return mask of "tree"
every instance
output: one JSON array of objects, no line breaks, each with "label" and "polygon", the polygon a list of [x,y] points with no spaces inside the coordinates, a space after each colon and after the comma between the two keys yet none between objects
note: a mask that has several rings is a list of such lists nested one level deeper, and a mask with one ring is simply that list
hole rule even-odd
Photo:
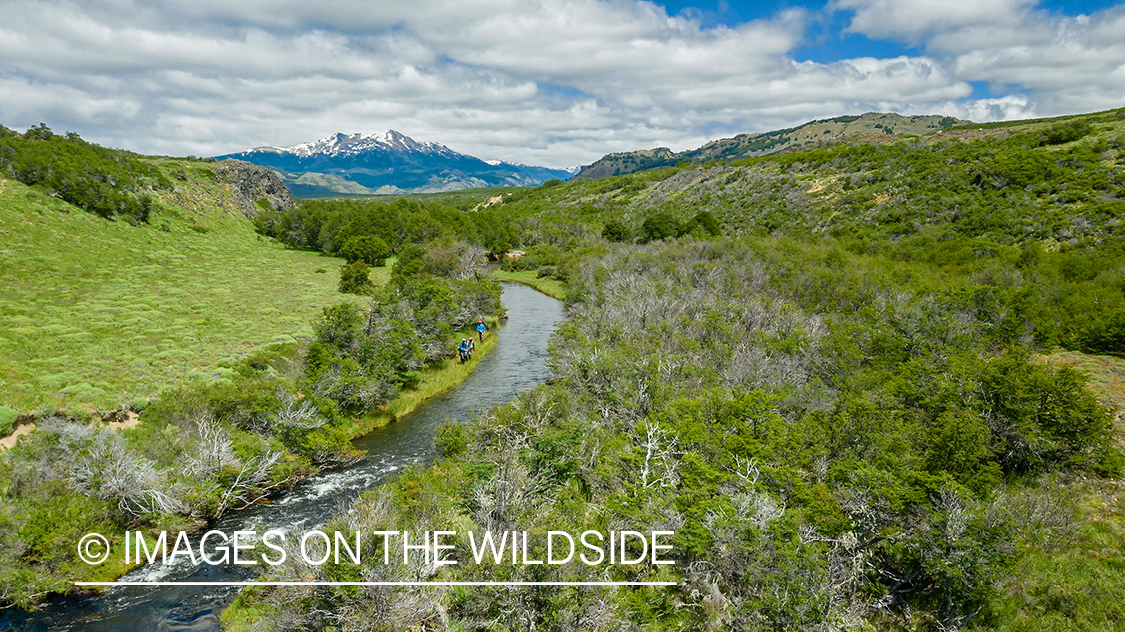
[{"label": "tree", "polygon": [[341,253],[349,263],[363,262],[370,266],[379,267],[385,265],[385,260],[391,253],[389,247],[383,239],[374,235],[360,235],[349,238],[341,249]]},{"label": "tree", "polygon": [[370,293],[374,288],[369,276],[370,268],[366,263],[359,261],[345,265],[342,269],[340,273],[339,291],[343,293],[358,294],[362,295]]},{"label": "tree", "polygon": [[618,243],[629,241],[632,237],[632,231],[628,225],[617,219],[609,219],[606,223],[602,231],[602,236],[609,241]]},{"label": "tree", "polygon": [[678,235],[680,231],[680,223],[669,213],[661,212],[648,217],[642,224],[642,233],[641,237],[643,242],[669,239]]}]

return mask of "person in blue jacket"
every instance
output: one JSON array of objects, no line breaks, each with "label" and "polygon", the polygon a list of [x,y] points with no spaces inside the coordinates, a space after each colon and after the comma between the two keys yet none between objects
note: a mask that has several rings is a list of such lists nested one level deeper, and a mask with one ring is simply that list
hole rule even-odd
[{"label": "person in blue jacket", "polygon": [[476,331],[478,332],[479,341],[483,342],[483,335],[487,330],[486,326],[484,325],[483,320],[478,320],[478,323],[476,327]]},{"label": "person in blue jacket", "polygon": [[464,363],[470,356],[470,350],[469,343],[468,339],[462,339],[462,340],[458,348],[461,363]]}]

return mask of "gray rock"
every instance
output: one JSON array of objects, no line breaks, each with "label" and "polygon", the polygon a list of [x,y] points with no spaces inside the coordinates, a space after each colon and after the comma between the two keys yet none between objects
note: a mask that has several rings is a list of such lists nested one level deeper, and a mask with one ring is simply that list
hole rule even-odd
[{"label": "gray rock", "polygon": [[229,185],[237,203],[242,209],[245,216],[251,219],[255,217],[261,209],[256,203],[265,198],[274,209],[283,211],[292,208],[295,204],[291,193],[277,174],[269,169],[255,164],[239,160],[228,159],[220,162],[216,168],[216,172],[221,180]]}]

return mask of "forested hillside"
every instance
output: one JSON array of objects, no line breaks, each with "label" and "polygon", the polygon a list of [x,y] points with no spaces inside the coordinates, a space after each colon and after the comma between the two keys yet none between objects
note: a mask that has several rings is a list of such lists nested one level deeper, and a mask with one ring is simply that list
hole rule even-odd
[{"label": "forested hillside", "polygon": [[898,114],[870,112],[859,116],[849,115],[814,121],[792,128],[752,134],[740,134],[734,137],[712,141],[697,149],[677,152],[664,148],[609,154],[589,165],[582,167],[574,178],[601,178],[680,164],[696,164],[719,160],[723,161],[774,154],[797,149],[843,142],[854,143],[892,143],[909,136],[921,136],[952,128],[964,122],[952,117],[932,116],[903,116]]},{"label": "forested hillside", "polygon": [[1056,349],[1118,354],[1125,351],[1120,217],[1124,198],[1125,110],[876,145],[839,146],[742,161],[543,186],[503,198],[522,255],[503,265],[566,283],[571,317],[552,345],[558,380],[464,425],[448,424],[435,437],[442,459],[365,495],[328,527],[343,530],[527,530],[542,540],[548,530],[675,530],[675,567],[495,566],[381,565],[383,542],[372,540],[365,564],[281,567],[267,576],[278,580],[676,581],[676,588],[594,587],[262,589],[244,593],[224,617],[235,630],[438,628],[523,630],[804,629],[1119,629],[1125,622],[1119,553],[1125,545],[1125,506],[1120,498],[1121,430],[1111,409],[1087,388],[1087,376],[1049,360]]},{"label": "forested hillside", "polygon": [[687,222],[703,212],[715,217],[726,235],[782,236],[831,245],[843,251],[923,264],[971,285],[966,297],[1001,328],[1023,318],[1026,328],[1011,333],[1044,349],[1056,346],[1098,352],[1125,353],[1125,303],[1121,282],[1125,205],[1125,109],[1105,113],[965,132],[970,136],[939,134],[892,144],[845,145],[702,167],[668,169],[531,190],[508,197],[504,206],[537,222],[531,230],[545,237],[521,266],[556,266],[565,275],[568,258],[558,254],[569,233],[602,231],[610,240],[642,242],[684,234]]}]

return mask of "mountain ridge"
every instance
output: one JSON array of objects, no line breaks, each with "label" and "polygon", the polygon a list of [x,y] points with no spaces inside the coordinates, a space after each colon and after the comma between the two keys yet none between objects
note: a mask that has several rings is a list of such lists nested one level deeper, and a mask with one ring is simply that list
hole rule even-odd
[{"label": "mountain ridge", "polygon": [[696,164],[715,159],[730,160],[768,155],[796,148],[806,148],[814,145],[855,140],[859,139],[872,142],[892,142],[905,136],[935,133],[969,121],[938,115],[923,115],[905,116],[895,113],[869,112],[861,115],[848,115],[810,121],[799,126],[765,132],[740,134],[730,138],[713,140],[696,149],[674,152],[670,148],[664,147],[608,154],[595,162],[582,167],[574,177],[578,179],[599,178],[676,165],[685,159]]},{"label": "mountain ridge", "polygon": [[455,151],[440,143],[416,140],[393,129],[376,134],[336,134],[314,141],[283,147],[268,146],[217,156],[218,160],[237,159],[267,167],[277,173],[296,197],[318,197],[338,195],[364,195],[444,192],[468,188],[499,186],[534,186],[551,179],[569,179],[573,171],[526,165],[504,161],[488,161]]}]

